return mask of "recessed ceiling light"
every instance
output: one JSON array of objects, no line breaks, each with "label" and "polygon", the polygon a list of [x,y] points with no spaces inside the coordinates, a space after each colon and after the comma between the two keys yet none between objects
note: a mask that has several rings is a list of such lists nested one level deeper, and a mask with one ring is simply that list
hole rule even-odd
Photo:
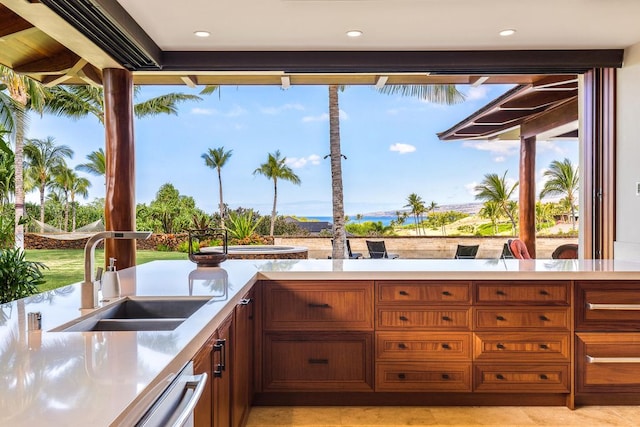
[{"label": "recessed ceiling light", "polygon": [[349,37],[358,37],[362,36],[363,32],[360,30],[350,30],[346,32],[346,35]]},{"label": "recessed ceiling light", "polygon": [[194,35],[197,37],[208,37],[210,36],[210,32],[209,31],[199,30],[198,31],[194,31]]},{"label": "recessed ceiling light", "polygon": [[516,30],[514,29],[506,29],[499,32],[500,37],[501,36],[505,36],[504,37],[510,36],[516,33]]}]

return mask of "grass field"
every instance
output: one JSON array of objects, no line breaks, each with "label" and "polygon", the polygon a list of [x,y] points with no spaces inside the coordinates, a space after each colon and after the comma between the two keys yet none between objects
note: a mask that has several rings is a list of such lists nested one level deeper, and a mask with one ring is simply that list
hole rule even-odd
[{"label": "grass field", "polygon": [[[43,270],[43,274],[47,282],[40,287],[40,291],[46,291],[70,284],[82,281],[84,274],[84,262],[82,249],[72,250],[48,250],[43,249],[39,250],[25,250],[27,260],[41,262],[49,268]],[[138,250],[136,253],[136,259],[137,265],[156,260],[183,260],[188,258],[187,253],[175,252],[167,252]],[[104,250],[99,249],[95,251],[96,266],[104,266]]]}]

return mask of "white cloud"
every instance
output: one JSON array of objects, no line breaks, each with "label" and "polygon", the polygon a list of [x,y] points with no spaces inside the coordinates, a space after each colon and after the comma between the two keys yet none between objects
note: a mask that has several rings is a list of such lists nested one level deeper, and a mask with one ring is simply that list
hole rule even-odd
[{"label": "white cloud", "polygon": [[487,97],[487,88],[484,86],[479,86],[477,87],[470,87],[466,94],[466,100],[469,101],[486,99]]},{"label": "white cloud", "polygon": [[237,117],[243,115],[247,113],[247,110],[237,105],[235,105],[231,110],[226,113],[225,114],[226,117]]},{"label": "white cloud", "polygon": [[469,183],[464,186],[468,194],[474,196],[478,193],[477,192],[475,189],[475,188],[478,184],[476,181]]},{"label": "white cloud", "polygon": [[482,151],[487,151],[498,156],[509,156],[517,154],[519,152],[520,142],[516,140],[498,140],[488,141],[485,140],[481,141],[463,141],[463,147],[473,148]]},{"label": "white cloud", "polygon": [[190,110],[191,114],[200,115],[214,115],[218,113],[219,112],[215,109],[210,109],[194,107]]},{"label": "white cloud", "polygon": [[403,143],[395,143],[390,146],[390,151],[394,151],[399,153],[400,154],[405,154],[409,153],[414,152],[416,151],[416,147],[412,145]]},{"label": "white cloud", "polygon": [[303,111],[305,109],[303,105],[299,104],[293,104],[289,103],[280,106],[264,107],[260,108],[260,111],[264,114],[272,115],[276,115],[289,110]]},{"label": "white cloud", "polygon": [[286,162],[287,165],[294,169],[300,169],[308,164],[313,165],[320,165],[320,156],[313,153],[311,156],[298,158],[294,157],[287,157]]},{"label": "white cloud", "polygon": [[[536,141],[536,152],[547,152],[549,151],[562,156],[566,155],[568,150],[562,146],[568,142],[570,142],[565,140],[563,141],[553,141],[543,140],[539,141]],[[577,143],[572,141],[569,143]]]},{"label": "white cloud", "polygon": [[[327,113],[322,113],[322,114],[315,116],[306,116],[302,118],[302,122],[306,122],[305,123],[309,122],[328,121],[329,119],[329,114]],[[348,114],[343,110],[341,108],[339,111],[339,116],[340,120],[348,120],[349,118]]]},{"label": "white cloud", "polygon": [[505,162],[506,161],[506,157],[504,156],[498,156],[494,158],[494,162],[499,163]]}]

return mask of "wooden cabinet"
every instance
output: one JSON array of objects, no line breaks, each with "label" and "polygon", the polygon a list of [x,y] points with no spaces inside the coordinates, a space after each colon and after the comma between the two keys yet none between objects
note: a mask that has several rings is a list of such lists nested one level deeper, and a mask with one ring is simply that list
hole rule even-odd
[{"label": "wooden cabinet", "polygon": [[570,341],[568,333],[558,332],[529,332],[525,333],[517,332],[476,332],[474,336],[473,353],[474,360],[479,361],[489,360],[494,361],[525,361],[538,362],[543,361],[570,362]]},{"label": "wooden cabinet", "polygon": [[231,405],[231,426],[241,426],[245,424],[249,411],[253,394],[254,343],[256,305],[254,292],[250,291],[236,306],[234,315],[233,330],[232,366],[233,370]]},{"label": "wooden cabinet", "polygon": [[511,393],[515,392],[524,393],[569,393],[570,385],[569,364],[521,364],[513,363],[509,364],[474,364],[474,376],[475,392],[490,392]]},{"label": "wooden cabinet", "polygon": [[538,304],[543,305],[561,305],[565,306],[569,304],[570,286],[569,282],[545,281],[520,281],[516,282],[508,281],[485,281],[476,283],[475,290],[476,298],[475,305],[482,305],[487,304],[492,305],[505,303],[511,305],[523,304],[529,306]]},{"label": "wooden cabinet", "polygon": [[213,369],[211,353],[213,348],[214,337],[210,337],[193,359],[194,373],[197,374],[207,373],[207,384],[194,410],[194,423],[195,427],[210,427],[213,425],[212,396],[213,390],[212,381]]},{"label": "wooden cabinet", "polygon": [[427,362],[423,363],[409,362],[377,362],[376,367],[376,391],[421,392],[468,392],[472,391],[471,382],[471,363]]},{"label": "wooden cabinet", "polygon": [[469,333],[451,332],[442,333],[430,332],[377,332],[376,337],[376,360],[381,361],[471,361],[471,337]]},{"label": "wooden cabinet", "polygon": [[441,282],[421,281],[386,281],[382,282],[377,282],[376,290],[377,296],[376,301],[379,303],[410,303],[408,304],[423,303],[427,304],[432,303],[438,304],[443,303],[471,304],[471,290],[468,282],[445,281]]},{"label": "wooden cabinet", "polygon": [[373,392],[373,342],[374,314],[373,282],[367,281],[268,281],[263,283],[262,386],[263,393],[308,391],[335,392],[353,391]]},{"label": "wooden cabinet", "polygon": [[620,282],[590,281],[590,282],[576,282],[576,331],[638,331],[640,327],[640,282]]}]

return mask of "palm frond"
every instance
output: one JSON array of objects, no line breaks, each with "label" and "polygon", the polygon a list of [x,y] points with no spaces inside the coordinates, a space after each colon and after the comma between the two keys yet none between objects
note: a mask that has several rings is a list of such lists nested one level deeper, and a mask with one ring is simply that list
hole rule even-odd
[{"label": "palm frond", "polygon": [[465,99],[465,95],[458,91],[455,85],[427,85],[413,84],[411,85],[386,85],[377,90],[381,93],[393,95],[398,94],[405,96],[414,97],[426,101],[441,104],[451,105],[463,102]]},{"label": "palm frond", "polygon": [[134,107],[134,113],[136,117],[140,118],[162,114],[172,114],[177,115],[177,105],[182,102],[189,101],[200,101],[203,99],[196,95],[185,94],[181,93],[169,93],[138,103]]}]

